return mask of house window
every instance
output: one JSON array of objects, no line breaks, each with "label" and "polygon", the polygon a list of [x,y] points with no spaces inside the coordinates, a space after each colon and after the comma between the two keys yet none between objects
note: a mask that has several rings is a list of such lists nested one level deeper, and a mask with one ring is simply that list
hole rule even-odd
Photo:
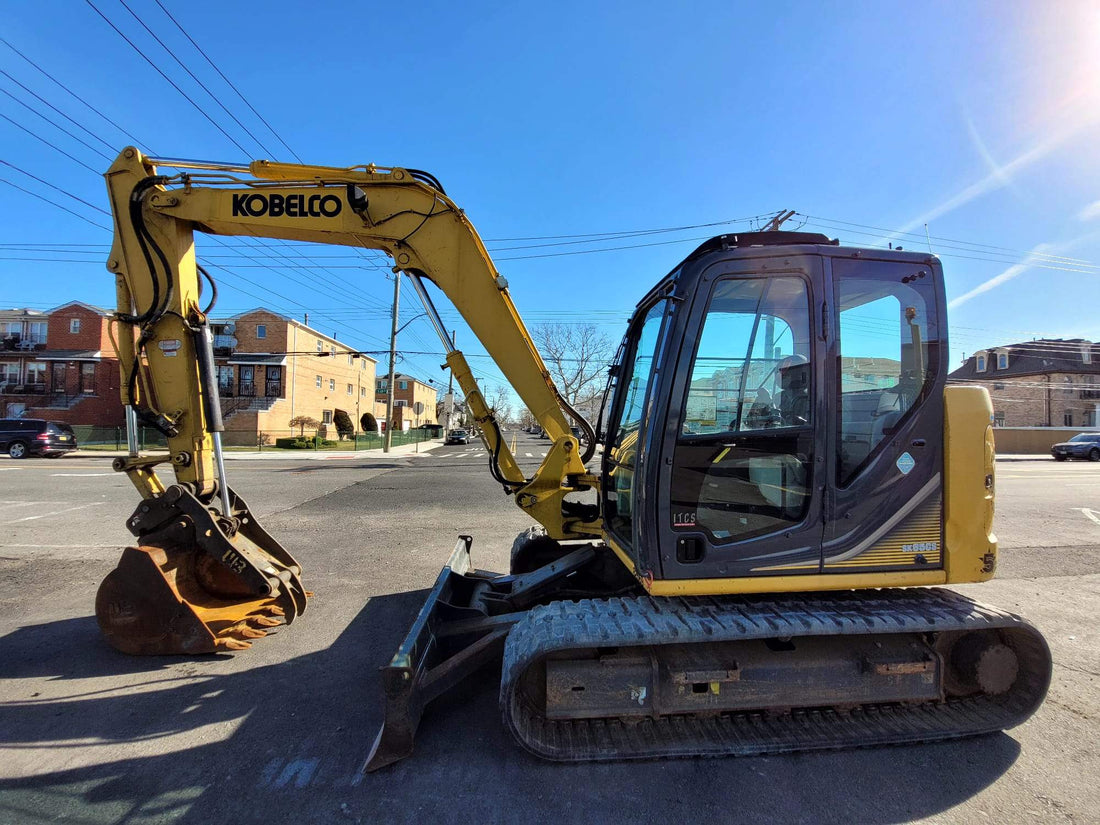
[{"label": "house window", "polygon": [[353,366],[353,354],[349,352],[347,355],[348,364],[349,366]]},{"label": "house window", "polygon": [[319,340],[316,343],[316,349],[318,353],[324,352],[323,351],[323,342]]},{"label": "house window", "polygon": [[322,388],[323,380],[322,375],[316,375],[315,380],[316,388]]},{"label": "house window", "polygon": [[1008,369],[1008,353],[999,353],[997,357],[997,369]]},{"label": "house window", "polygon": [[1096,416],[1094,410],[1087,410],[1084,414],[1083,426],[1091,427],[1096,426]]},{"label": "house window", "polygon": [[70,319],[69,329],[70,333],[75,334],[79,333],[81,328],[81,320],[78,318]]},{"label": "house window", "polygon": [[31,322],[29,325],[29,335],[27,340],[33,344],[45,344],[47,340],[47,322]]},{"label": "house window", "polygon": [[336,347],[332,345],[330,345],[330,355],[331,357],[335,357],[336,353]]},{"label": "house window", "polygon": [[365,371],[366,369],[366,361],[365,359],[361,359],[360,363],[361,365],[361,369]]},{"label": "house window", "polygon": [[407,390],[408,388],[408,382],[406,381],[400,381],[399,383],[398,381],[398,386],[399,390]]},{"label": "house window", "polygon": [[980,354],[976,356],[976,368],[977,372],[986,372],[986,354]]},{"label": "house window", "polygon": [[365,398],[366,394],[366,387],[360,387],[360,396]]},{"label": "house window", "polygon": [[1069,411],[1064,413],[1064,426],[1069,427],[1073,427],[1073,413]]},{"label": "house window", "polygon": [[335,380],[333,379],[329,379],[329,388],[330,392],[335,390]]},{"label": "house window", "polygon": [[266,338],[266,325],[258,324],[256,327],[256,336],[258,339],[262,339]]},{"label": "house window", "polygon": [[402,407],[407,406],[407,402],[404,400],[399,399],[394,401],[394,406],[397,407]]},{"label": "house window", "polygon": [[346,386],[346,394],[350,396],[351,395],[353,395],[354,389],[352,384],[348,383]]},{"label": "house window", "polygon": [[94,394],[96,391],[95,381],[96,367],[94,363],[86,362],[81,364],[81,370],[79,380],[79,389],[82,394]]},{"label": "house window", "polygon": [[1092,364],[1092,344],[1086,344],[1081,346],[1082,360],[1084,364]]},{"label": "house window", "polygon": [[1001,427],[1005,426],[1005,412],[994,412],[994,426]]},{"label": "house window", "polygon": [[218,366],[217,371],[218,389],[221,394],[231,394],[234,383],[234,375],[232,366]]},{"label": "house window", "polygon": [[26,365],[26,378],[25,383],[29,385],[45,385],[46,364],[41,362],[31,362]]},{"label": "house window", "polygon": [[323,410],[322,423],[328,425],[333,423],[333,414],[332,410]]},{"label": "house window", "polygon": [[383,393],[381,392],[386,392],[388,384],[388,379],[381,379],[376,382],[376,392]]}]

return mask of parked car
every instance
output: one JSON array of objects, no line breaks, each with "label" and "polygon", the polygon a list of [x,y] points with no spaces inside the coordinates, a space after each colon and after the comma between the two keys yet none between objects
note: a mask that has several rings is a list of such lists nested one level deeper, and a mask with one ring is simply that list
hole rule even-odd
[{"label": "parked car", "polygon": [[449,445],[454,444],[459,444],[468,445],[470,442],[470,434],[465,429],[453,429],[448,433],[445,444]]},{"label": "parked car", "polygon": [[1076,435],[1068,441],[1055,444],[1051,447],[1051,452],[1055,460],[1063,461],[1069,458],[1081,458],[1093,461],[1100,461],[1100,432],[1091,432]]},{"label": "parked car", "polygon": [[71,427],[68,423],[36,419],[0,419],[0,450],[6,451],[9,456],[16,459],[34,456],[59,457],[65,453],[77,449],[77,440]]}]

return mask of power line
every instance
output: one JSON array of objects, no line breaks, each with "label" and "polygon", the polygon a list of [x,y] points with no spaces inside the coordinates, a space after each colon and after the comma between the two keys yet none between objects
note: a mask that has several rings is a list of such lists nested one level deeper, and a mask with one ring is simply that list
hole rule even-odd
[{"label": "power line", "polygon": [[305,163],[300,158],[281,136],[251,104],[240,91],[218,67],[214,62],[159,0],[154,0],[158,6],[203,57],[215,71],[276,138],[299,163]]},{"label": "power line", "polygon": [[265,153],[272,155],[270,151],[210,90],[186,65],[130,7],[125,0],[118,0],[121,4],[130,14],[208,95],[239,126],[258,144]]},{"label": "power line", "polygon": [[[110,229],[87,218],[78,214],[72,210],[45,197],[19,186],[4,178],[0,178],[0,182],[6,183],[16,189],[54,206],[90,224],[106,231],[110,231]],[[39,259],[30,258],[28,259],[13,259],[16,260],[29,260],[34,261]],[[14,260],[11,258],[3,258],[6,260]]]},{"label": "power line", "polygon": [[99,174],[95,169],[67,152],[61,149],[36,133],[13,120],[13,119],[0,112],[0,117],[6,120],[10,123],[68,158],[94,174]]},{"label": "power line", "polygon": [[249,152],[238,142],[164,72],[108,18],[89,0],[84,1],[126,42],[130,45],[139,56],[144,60],[200,113],[243,153],[247,156]]},{"label": "power line", "polygon": [[71,198],[111,218],[111,213],[104,209],[80,198],[57,186],[21,168],[16,166],[8,161],[0,159],[1,163]]}]

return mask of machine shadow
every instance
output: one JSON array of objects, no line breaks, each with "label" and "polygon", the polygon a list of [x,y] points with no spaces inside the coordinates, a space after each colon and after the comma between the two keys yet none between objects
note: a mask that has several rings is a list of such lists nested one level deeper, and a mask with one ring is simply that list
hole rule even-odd
[{"label": "machine shadow", "polygon": [[498,671],[490,668],[427,708],[413,757],[374,774],[359,773],[383,717],[378,669],[388,661],[426,596],[425,590],[372,597],[328,648],[269,663],[266,658],[286,651],[293,638],[273,639],[242,656],[155,660],[121,657],[97,638],[94,619],[78,619],[25,628],[0,640],[5,676],[67,679],[148,672],[150,678],[130,688],[93,689],[58,700],[9,695],[0,702],[0,749],[50,748],[69,752],[65,770],[0,780],[0,821],[45,822],[78,815],[85,822],[120,822],[148,816],[162,823],[345,821],[380,822],[510,822],[514,821],[613,822],[708,816],[726,822],[735,810],[741,820],[894,823],[939,813],[972,797],[1004,774],[1018,757],[1019,745],[1005,734],[943,744],[759,758],[658,761],[575,765],[549,764],[524,754],[503,729],[497,708]]}]

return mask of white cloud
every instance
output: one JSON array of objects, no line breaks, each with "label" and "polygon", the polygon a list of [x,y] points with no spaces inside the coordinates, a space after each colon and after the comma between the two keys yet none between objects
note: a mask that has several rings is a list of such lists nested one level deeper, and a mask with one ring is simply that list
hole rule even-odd
[{"label": "white cloud", "polygon": [[1098,200],[1082,208],[1077,217],[1080,221],[1085,222],[1100,217],[1100,200]]},{"label": "white cloud", "polygon": [[[948,309],[953,309],[979,295],[989,291],[1014,278],[1031,268],[1036,259],[1031,256],[1043,254],[1056,249],[1052,244],[1041,243],[1029,250],[1028,257],[1025,261],[1011,266],[999,274],[987,280],[968,292],[951,300],[948,305]],[[1042,262],[1041,257],[1037,262]]]}]

